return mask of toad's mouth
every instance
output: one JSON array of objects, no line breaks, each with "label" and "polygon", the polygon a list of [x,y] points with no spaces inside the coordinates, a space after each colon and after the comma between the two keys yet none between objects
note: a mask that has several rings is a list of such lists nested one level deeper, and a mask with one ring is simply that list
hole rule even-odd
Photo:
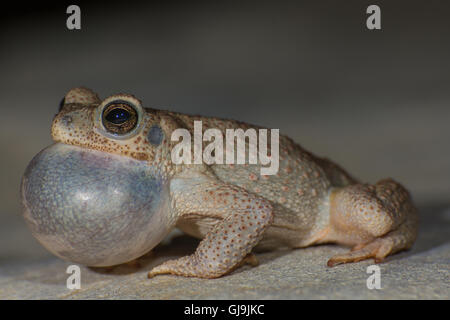
[{"label": "toad's mouth", "polygon": [[43,150],[33,158],[26,170],[22,180],[21,194],[25,219],[33,234],[44,247],[61,258],[74,262],[91,266],[107,266],[123,263],[139,257],[157,245],[168,232],[170,227],[167,216],[169,200],[168,183],[146,162],[126,157],[61,143],[56,143]]}]

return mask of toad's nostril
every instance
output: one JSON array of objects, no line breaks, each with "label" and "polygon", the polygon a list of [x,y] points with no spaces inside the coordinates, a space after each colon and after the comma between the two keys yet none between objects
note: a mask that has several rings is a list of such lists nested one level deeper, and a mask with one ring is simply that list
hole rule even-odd
[{"label": "toad's nostril", "polygon": [[66,115],[61,118],[61,122],[65,125],[66,125],[66,126],[71,124],[73,120],[71,116]]}]

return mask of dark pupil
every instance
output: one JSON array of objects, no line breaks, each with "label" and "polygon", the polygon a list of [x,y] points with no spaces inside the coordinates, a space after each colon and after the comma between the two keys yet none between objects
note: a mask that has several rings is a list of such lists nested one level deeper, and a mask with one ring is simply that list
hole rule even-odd
[{"label": "dark pupil", "polygon": [[107,114],[105,118],[108,121],[114,124],[121,124],[127,121],[130,117],[130,113],[127,111],[123,109],[114,109]]}]

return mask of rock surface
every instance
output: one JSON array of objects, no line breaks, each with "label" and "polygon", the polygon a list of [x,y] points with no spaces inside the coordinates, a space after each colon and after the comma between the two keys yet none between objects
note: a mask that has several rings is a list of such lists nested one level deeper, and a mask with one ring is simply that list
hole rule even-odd
[{"label": "rock surface", "polygon": [[[122,265],[109,270],[81,267],[81,288],[77,290],[67,290],[66,283],[68,276],[65,269],[71,264],[51,256],[42,251],[40,256],[31,261],[18,260],[0,265],[0,299],[196,299],[450,299],[450,208],[436,207],[421,210],[421,228],[419,237],[413,249],[390,257],[385,263],[379,264],[381,276],[381,290],[367,289],[367,267],[374,263],[370,261],[328,268],[325,263],[329,257],[347,249],[332,245],[326,245],[288,251],[281,251],[258,254],[260,265],[256,267],[245,266],[222,278],[209,280],[162,275],[152,279],[146,279],[146,272],[156,265],[167,259],[190,253],[195,249],[197,241],[186,236],[175,234],[152,252],[138,260],[138,265]],[[41,250],[36,243],[36,251]]]}]

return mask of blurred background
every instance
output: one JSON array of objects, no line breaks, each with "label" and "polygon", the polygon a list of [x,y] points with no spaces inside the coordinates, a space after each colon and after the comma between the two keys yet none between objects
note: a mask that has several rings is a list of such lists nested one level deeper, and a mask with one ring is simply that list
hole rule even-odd
[{"label": "blurred background", "polygon": [[[381,178],[392,177],[406,185],[421,208],[450,205],[450,21],[448,15],[450,3],[445,1],[317,1],[197,2],[110,2],[106,3],[76,2],[81,8],[81,31],[71,31],[66,28],[68,2],[53,6],[42,4],[14,4],[1,12],[0,49],[0,151],[0,263],[36,260],[50,255],[33,239],[21,217],[19,195],[20,180],[25,168],[34,155],[51,143],[50,125],[62,97],[71,87],[86,86],[97,91],[101,97],[120,92],[133,93],[148,107],[164,108],[179,112],[236,119],[281,130],[314,154],[330,157],[363,181],[374,182]],[[381,7],[381,30],[370,31],[366,27],[366,9],[372,3]]]}]

